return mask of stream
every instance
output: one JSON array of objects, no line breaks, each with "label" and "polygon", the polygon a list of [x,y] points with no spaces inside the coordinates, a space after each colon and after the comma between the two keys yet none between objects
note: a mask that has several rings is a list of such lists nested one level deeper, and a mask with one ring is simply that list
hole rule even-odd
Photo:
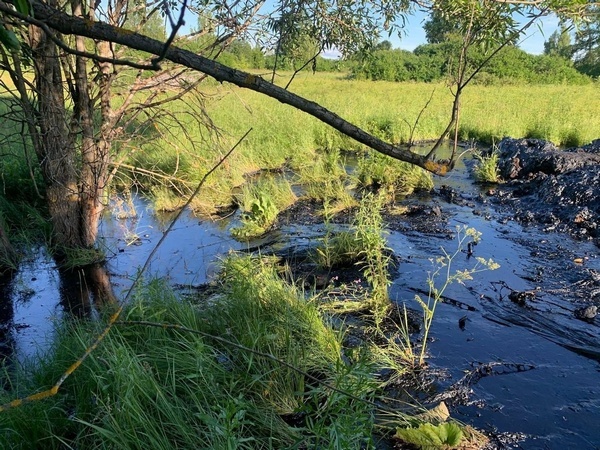
[{"label": "stream", "polygon": [[[600,287],[600,250],[592,241],[576,240],[562,233],[546,232],[534,224],[523,226],[486,199],[486,188],[473,184],[462,162],[447,178],[435,178],[436,192],[403,199],[403,203],[420,210],[422,214],[389,217],[388,244],[399,260],[389,295],[393,301],[416,310],[415,294],[423,295],[433,258],[440,255],[442,247],[451,252],[457,244],[452,238],[457,226],[469,225],[483,234],[480,242],[474,247],[472,256],[461,252],[453,262],[453,269],[464,269],[474,266],[474,257],[492,258],[502,266],[498,270],[481,272],[471,282],[450,285],[437,309],[431,334],[428,363],[439,375],[420,400],[429,405],[444,400],[455,418],[485,431],[492,439],[492,448],[555,449],[600,449],[600,317],[587,322],[576,317],[576,309],[598,302],[594,286]],[[51,340],[55,323],[72,315],[94,315],[98,295],[83,275],[67,279],[59,274],[52,259],[40,248],[10,279],[0,280],[0,355],[18,362],[45,350]],[[286,223],[260,241],[244,244],[232,240],[228,232],[236,218],[210,222],[184,213],[153,259],[145,277],[164,277],[177,288],[201,287],[215,274],[219,258],[232,250],[243,250],[265,243],[280,247],[314,245],[323,232],[323,225]],[[114,295],[121,299],[173,216],[157,216],[141,197],[133,197],[136,216],[120,218],[107,213],[101,225],[101,245],[109,256],[107,268]],[[515,301],[514,292],[523,294],[523,301]],[[420,226],[424,221],[433,221],[434,225]]]}]

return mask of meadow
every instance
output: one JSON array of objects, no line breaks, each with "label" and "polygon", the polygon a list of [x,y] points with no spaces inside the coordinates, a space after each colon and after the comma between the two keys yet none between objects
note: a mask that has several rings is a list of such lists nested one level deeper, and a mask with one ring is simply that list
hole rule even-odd
[{"label": "meadow", "polygon": [[[365,147],[306,114],[260,94],[224,83],[208,82],[202,89],[202,104],[211,120],[211,127],[182,119],[188,134],[197,136],[218,135],[217,139],[192,151],[179,148],[176,155],[170,148],[171,136],[158,126],[159,135],[150,140],[136,143],[140,148],[130,160],[130,164],[168,174],[193,182],[247,131],[253,129],[210,184],[208,194],[193,206],[199,211],[214,212],[216,207],[231,205],[233,188],[244,184],[244,175],[263,169],[279,168],[285,165],[300,176],[307,170],[311,171],[321,151],[365,152]],[[459,139],[491,145],[504,137],[528,137],[545,139],[566,147],[583,145],[600,136],[600,90],[597,83],[583,86],[557,85],[470,85],[463,94]],[[437,139],[447,125],[453,99],[449,87],[442,83],[398,83],[379,81],[349,80],[345,74],[302,72],[295,77],[289,89],[320,104],[361,127],[391,142],[400,143]],[[171,191],[147,178],[146,182],[153,187],[158,209],[173,209],[182,201]],[[286,84],[291,74],[280,74],[276,82]]]}]

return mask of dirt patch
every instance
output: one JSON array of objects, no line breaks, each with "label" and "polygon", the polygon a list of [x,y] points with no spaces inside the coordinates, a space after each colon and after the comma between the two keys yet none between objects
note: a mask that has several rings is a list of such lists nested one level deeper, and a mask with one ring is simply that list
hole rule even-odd
[{"label": "dirt patch", "polygon": [[600,139],[586,146],[565,150],[559,150],[550,142],[532,139],[507,139],[501,141],[498,147],[499,155],[499,167],[501,175],[507,182],[488,192],[494,203],[505,211],[511,211],[514,219],[524,224],[539,224],[547,231],[556,231],[565,232],[582,239],[594,239],[600,245],[600,165]]}]

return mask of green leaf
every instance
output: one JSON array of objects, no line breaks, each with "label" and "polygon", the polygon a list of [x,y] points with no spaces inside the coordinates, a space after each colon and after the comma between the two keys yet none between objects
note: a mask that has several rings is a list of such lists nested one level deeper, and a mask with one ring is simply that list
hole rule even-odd
[{"label": "green leaf", "polygon": [[0,24],[0,42],[6,47],[11,50],[19,50],[20,46],[20,43],[14,32],[10,30],[7,30],[4,26]]},{"label": "green leaf", "polygon": [[395,437],[400,439],[405,442],[415,445],[422,449],[432,450],[437,449],[451,448],[459,445],[463,437],[463,433],[460,427],[454,423],[443,423],[438,425],[434,425],[429,423],[423,423],[417,428],[398,428]]},{"label": "green leaf", "polygon": [[461,428],[457,424],[453,423],[444,424],[447,433],[447,437],[446,444],[451,446],[455,446],[459,445],[463,438],[463,432]]},{"label": "green leaf", "polygon": [[25,15],[29,15],[30,13],[30,6],[28,0],[11,0],[11,2],[15,7],[16,10],[20,13]]}]

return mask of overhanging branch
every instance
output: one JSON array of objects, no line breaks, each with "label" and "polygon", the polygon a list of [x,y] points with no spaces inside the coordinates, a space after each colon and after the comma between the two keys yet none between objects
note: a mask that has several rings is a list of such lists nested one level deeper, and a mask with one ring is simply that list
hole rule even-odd
[{"label": "overhanging branch", "polygon": [[413,164],[438,175],[445,175],[450,169],[449,164],[434,161],[412,151],[394,146],[370,134],[317,103],[308,100],[271,83],[258,76],[228,67],[218,62],[176,47],[168,47],[165,53],[165,43],[128,30],[104,23],[87,20],[68,15],[37,0],[31,2],[35,19],[21,15],[4,3],[0,1],[0,11],[29,22],[35,20],[43,22],[51,29],[66,35],[74,35],[121,44],[130,48],[155,55],[159,55],[172,62],[204,73],[221,82],[228,82],[238,86],[258,92],[305,112],[355,140],[379,152],[395,159]]}]

